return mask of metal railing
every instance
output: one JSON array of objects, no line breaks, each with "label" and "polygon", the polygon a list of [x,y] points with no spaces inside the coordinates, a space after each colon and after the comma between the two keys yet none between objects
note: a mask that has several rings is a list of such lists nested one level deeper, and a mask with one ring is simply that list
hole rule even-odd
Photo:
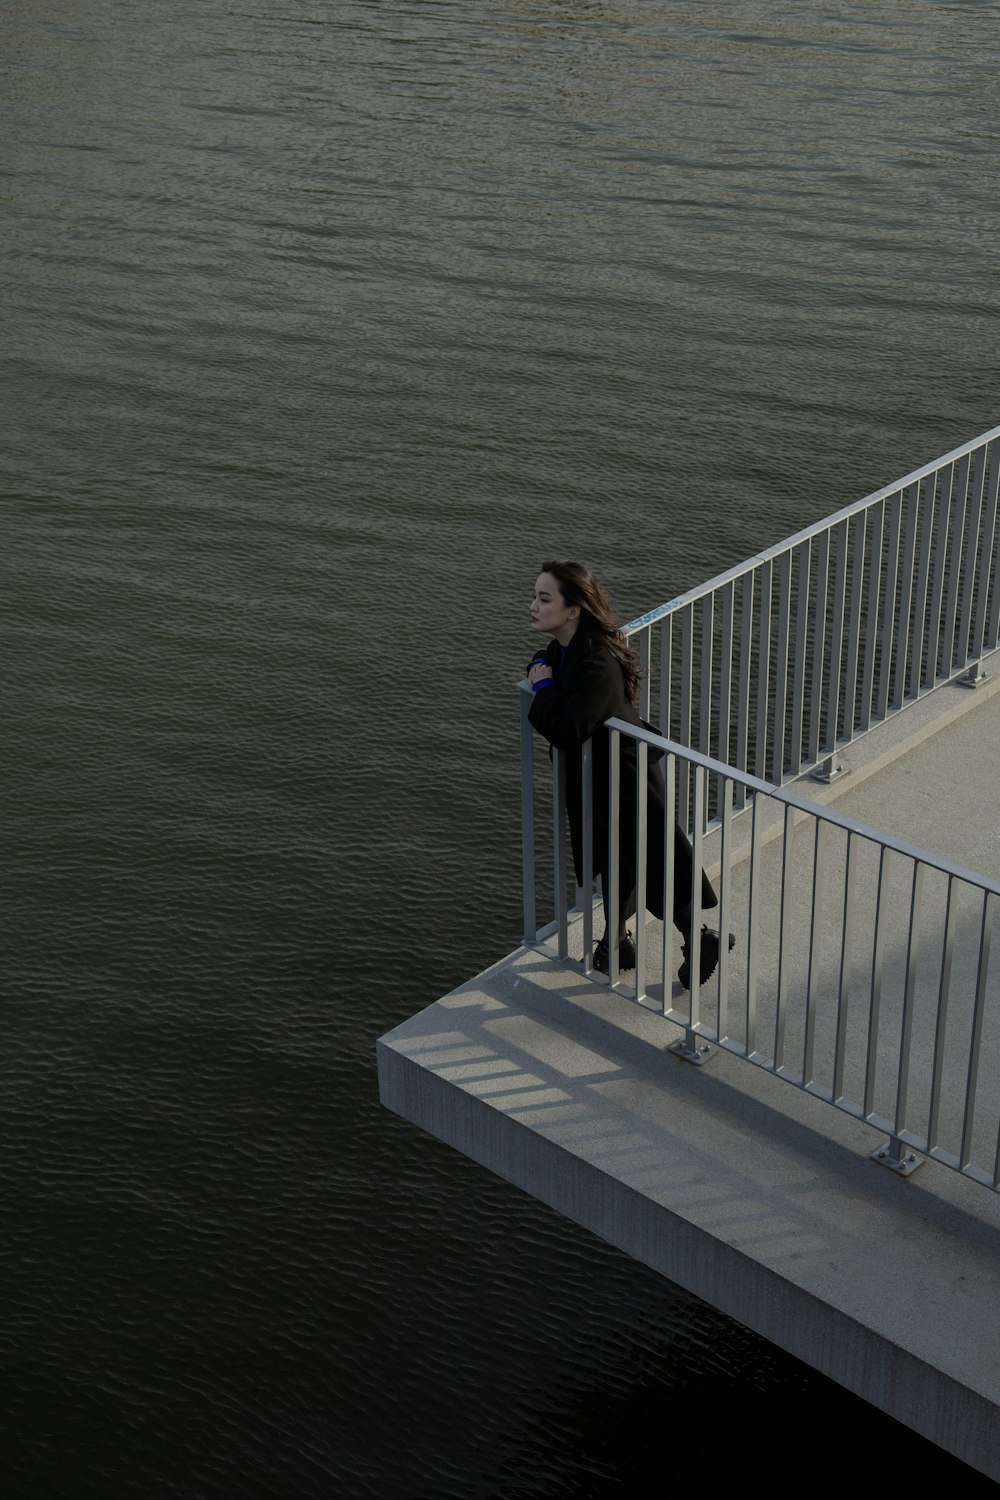
[{"label": "metal railing", "polygon": [[[979,1084],[984,1055],[1000,1073],[1000,1013],[990,961],[992,925],[1000,886],[969,871],[794,796],[786,783],[811,771],[833,775],[842,749],[886,719],[955,677],[974,687],[1000,635],[998,499],[1000,427],[628,625],[645,669],[641,713],[659,724],[659,737],[612,720],[611,847],[619,834],[616,777],[622,733],[636,739],[641,762],[651,746],[666,750],[666,833],[677,816],[692,838],[696,871],[712,848],[721,868],[719,929],[747,934],[734,959],[723,953],[711,1014],[706,1014],[696,972],[682,1009],[674,1009],[668,980],[676,967],[672,929],[664,928],[659,977],[647,987],[647,931],[639,921],[636,999],[647,1005],[660,987],[662,1014],[686,1029],[675,1050],[700,1063],[714,1042],[887,1132],[890,1144],[875,1155],[900,1172],[912,1170],[918,1150],[995,1189],[1000,1171],[1000,1102]],[[527,717],[532,695],[521,682],[521,735],[524,934],[527,943],[556,932],[560,957],[569,957],[571,932],[565,835],[563,755],[553,753],[551,836],[536,862],[534,735]],[[589,744],[583,748],[584,870],[576,895],[584,970],[589,973],[593,931],[593,883]],[[645,778],[640,773],[638,911],[645,907]],[[535,899],[539,875],[552,882],[554,920],[540,930]],[[956,989],[954,964],[967,967],[973,951],[977,968]],[[616,945],[612,943],[610,983],[620,991]],[[764,860],[763,850],[780,838],[781,860]],[[692,893],[693,931],[699,932],[698,892]],[[673,910],[668,861],[664,911]],[[808,960],[794,934],[808,933]],[[899,893],[903,869],[910,895]]]},{"label": "metal railing", "polygon": [[[996,648],[1000,631],[1000,580],[998,576],[998,488],[1000,481],[1000,426],[632,622],[626,628],[646,670],[640,711],[668,737],[779,786],[821,766],[831,775],[842,749],[885,719],[959,674],[971,686],[979,680],[981,657]],[[682,788],[682,822],[688,793]]]},{"label": "metal railing", "polygon": [[[693,789],[695,872],[704,860],[718,863],[719,908],[710,914],[722,933],[737,932],[740,940],[731,954],[723,942],[717,974],[704,986],[692,962],[690,992],[674,983],[679,937],[667,923],[658,952],[650,952],[651,933],[638,921],[635,985],[621,983],[612,940],[610,986],[684,1027],[685,1036],[670,1049],[696,1063],[707,1059],[713,1043],[888,1134],[889,1142],[872,1155],[906,1175],[927,1155],[996,1191],[1000,1185],[1000,966],[990,959],[1000,883],[620,720],[610,720],[612,765],[619,759],[623,734],[638,742],[641,763],[652,746],[665,751],[665,837],[671,834],[678,787],[689,769]],[[638,900],[642,901],[647,785],[640,773],[637,798]],[[698,832],[713,780],[721,812],[714,832],[703,839]],[[691,882],[692,931],[701,930],[700,880]],[[672,871],[666,869],[665,911],[672,910]],[[748,818],[737,820],[738,792],[748,807]],[[612,815],[612,851],[619,833]],[[589,946],[583,946],[583,965],[589,969]]]}]

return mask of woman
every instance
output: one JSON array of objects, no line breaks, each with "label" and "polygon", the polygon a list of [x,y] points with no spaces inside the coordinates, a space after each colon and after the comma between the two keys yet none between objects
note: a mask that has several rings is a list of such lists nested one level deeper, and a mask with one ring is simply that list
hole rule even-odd
[{"label": "woman", "polygon": [[[531,603],[531,628],[553,636],[547,650],[537,653],[527,672],[533,695],[528,719],[550,744],[566,753],[566,797],[577,882],[582,883],[583,808],[582,797],[582,744],[593,737],[593,846],[595,871],[600,874],[607,930],[594,952],[593,967],[603,973],[609,971],[609,863],[609,732],[602,726],[613,716],[638,726],[642,721],[636,707],[640,677],[638,657],[622,633],[606,591],[582,564],[552,559],[542,563]],[[634,969],[637,949],[624,923],[635,910],[636,847],[637,746],[634,740],[622,735],[620,773],[619,964],[622,969]],[[652,753],[647,756],[647,904],[655,916],[663,918],[664,862],[664,783]],[[674,922],[682,935],[684,960],[677,976],[686,989],[690,981],[692,851],[684,831],[676,824],[673,843]],[[719,935],[703,927],[700,948],[700,982],[705,982],[716,969],[719,955]],[[701,879],[701,907],[717,907],[719,900],[703,871]]]}]

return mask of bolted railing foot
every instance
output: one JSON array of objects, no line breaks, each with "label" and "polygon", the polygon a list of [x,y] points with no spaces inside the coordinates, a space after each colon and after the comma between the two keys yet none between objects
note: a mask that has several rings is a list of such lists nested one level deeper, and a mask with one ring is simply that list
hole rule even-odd
[{"label": "bolted railing foot", "polygon": [[847,766],[840,757],[832,756],[827,758],[824,762],[810,773],[811,779],[824,783],[829,784],[842,775],[847,773]]},{"label": "bolted railing foot", "polygon": [[910,1176],[926,1159],[911,1150],[904,1148],[902,1142],[895,1138],[890,1138],[886,1144],[871,1153],[871,1159],[904,1177]]},{"label": "bolted railing foot", "polygon": [[958,685],[969,688],[976,688],[988,679],[989,673],[977,662],[956,679]]},{"label": "bolted railing foot", "polygon": [[693,1033],[687,1032],[684,1038],[668,1046],[667,1051],[684,1060],[697,1066],[703,1066],[714,1054],[715,1050],[708,1043],[700,1042],[694,1037]]}]

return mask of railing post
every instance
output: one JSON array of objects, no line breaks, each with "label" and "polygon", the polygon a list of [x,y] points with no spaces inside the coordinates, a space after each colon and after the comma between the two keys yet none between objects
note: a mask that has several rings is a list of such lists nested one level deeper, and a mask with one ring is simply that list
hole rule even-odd
[{"label": "railing post", "polygon": [[689,1011],[684,1037],[667,1048],[670,1052],[686,1061],[701,1066],[714,1055],[714,1049],[699,1037],[697,1030],[701,1023],[700,1008],[700,990],[701,885],[704,814],[705,810],[705,769],[697,765],[694,770],[694,801],[690,906],[690,934],[688,942],[689,986]]},{"label": "railing post", "polygon": [[891,1136],[886,1143],[871,1153],[871,1159],[901,1176],[906,1177],[912,1174],[923,1162],[924,1158],[909,1150],[898,1137]]},{"label": "railing post", "polygon": [[640,634],[638,645],[640,661],[640,680],[638,708],[641,716],[648,719],[650,709],[651,687],[651,644],[652,626],[647,626]]},{"label": "railing post", "polygon": [[553,782],[552,815],[554,900],[556,920],[558,925],[558,957],[565,960],[568,955],[568,922],[567,875],[565,837],[565,788],[566,778],[565,753],[559,750],[553,750]]},{"label": "railing post", "polygon": [[582,816],[583,820],[581,905],[583,916],[583,969],[586,974],[592,973],[594,884],[593,869],[593,741],[589,738],[582,747]]},{"label": "railing post", "polygon": [[[670,1009],[668,998],[672,991],[674,944],[673,914],[675,873],[673,859],[664,858],[664,907],[662,969],[662,1012],[665,1016]],[[669,751],[665,756],[663,770],[665,788],[663,837],[665,851],[672,847],[676,817],[676,755]]]},{"label": "railing post", "polygon": [[721,839],[719,929],[721,942],[718,999],[717,1037],[721,1043],[728,1032],[729,969],[727,942],[721,935],[730,933],[731,906],[730,875],[732,860],[733,783],[730,777],[726,777],[723,784],[720,809]]},{"label": "railing post", "polygon": [[957,685],[969,688],[975,689],[988,679],[988,671],[983,668],[981,661],[977,661],[956,679]]},{"label": "railing post", "polygon": [[537,923],[535,893],[534,818],[533,761],[533,730],[528,718],[530,703],[530,691],[525,679],[520,685],[520,705],[521,821],[522,845],[522,880],[523,940],[525,944],[535,943],[537,935]]},{"label": "railing post", "polygon": [[[742,599],[742,615],[740,635],[740,659],[737,710],[737,742],[735,764],[740,769],[746,770],[750,740],[751,696],[751,677],[754,611],[754,599],[757,575],[755,569],[743,578]],[[739,795],[739,805],[742,810],[746,805],[746,793],[741,784]]]},{"label": "railing post", "polygon": [[791,553],[786,550],[779,559],[777,574],[778,589],[774,675],[774,694],[772,708],[772,774],[770,779],[777,785],[783,784],[787,778],[785,748],[788,705],[787,701],[788,667],[791,621]]},{"label": "railing post", "polygon": [[647,784],[648,746],[644,741],[635,745],[636,755],[636,874],[635,897],[636,945],[635,998],[639,1001],[645,994],[645,923],[647,880]]},{"label": "railing post", "polygon": [[[997,565],[996,533],[1000,495],[1000,443],[986,444],[988,459],[984,520],[983,524],[978,592],[973,628],[971,656],[980,658],[984,648],[990,649],[996,645],[997,591],[996,569]],[[991,619],[994,627],[987,640],[987,627]]]},{"label": "railing post", "polygon": [[847,767],[841,755],[833,755],[828,757],[810,773],[810,779],[825,784],[829,784],[847,771]]},{"label": "railing post", "polygon": [[606,899],[606,922],[605,933],[608,945],[609,967],[609,985],[613,989],[617,986],[619,977],[619,945],[618,938],[620,895],[620,783],[621,737],[619,731],[613,729],[609,734],[609,813],[608,836],[609,871]]},{"label": "railing post", "polygon": [[963,1171],[970,1162],[972,1157],[973,1129],[977,1100],[981,1053],[987,1001],[993,924],[997,905],[996,894],[984,893],[980,934],[980,944],[972,1032],[966,1081],[966,1095],[960,1155],[960,1164]]}]

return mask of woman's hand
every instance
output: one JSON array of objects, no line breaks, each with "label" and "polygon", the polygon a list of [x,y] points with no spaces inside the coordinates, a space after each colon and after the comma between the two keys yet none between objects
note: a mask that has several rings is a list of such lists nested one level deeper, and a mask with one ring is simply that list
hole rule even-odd
[{"label": "woman's hand", "polygon": [[546,685],[553,682],[552,668],[546,663],[536,661],[531,664],[528,673],[528,680],[533,690],[538,685]]}]

